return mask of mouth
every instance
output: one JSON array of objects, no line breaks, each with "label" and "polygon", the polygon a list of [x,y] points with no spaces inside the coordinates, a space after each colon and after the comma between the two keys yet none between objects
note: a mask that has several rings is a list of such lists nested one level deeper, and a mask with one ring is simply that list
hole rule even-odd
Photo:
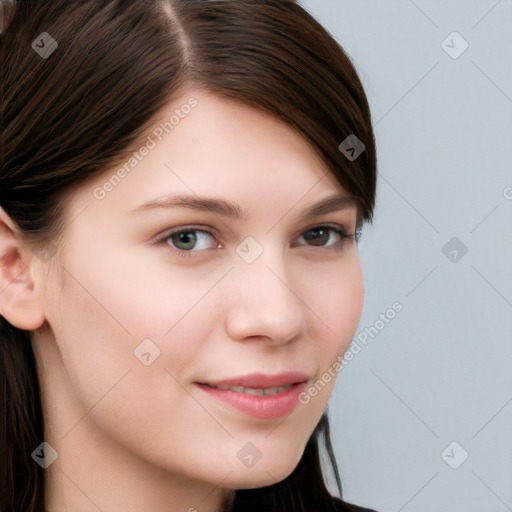
[{"label": "mouth", "polygon": [[233,392],[256,396],[271,396],[276,395],[291,388],[300,384],[300,382],[298,383],[289,384],[282,386],[262,388],[255,388],[240,386],[230,386],[226,384],[222,384],[218,386],[213,385],[205,383],[198,383],[198,384],[212,388],[216,389],[233,391]]},{"label": "mouth", "polygon": [[275,374],[266,374],[257,372],[211,382],[207,381],[195,383],[223,390],[227,390],[259,396],[275,395],[288,389],[295,385],[309,381],[311,377],[308,373],[301,371],[287,371]]},{"label": "mouth", "polygon": [[310,379],[308,375],[302,372],[290,372],[275,375],[253,374],[215,382],[196,382],[197,387],[204,391],[206,395],[225,406],[232,411],[234,409],[254,418],[267,419],[275,419],[291,413],[299,403],[299,395],[304,392]]}]

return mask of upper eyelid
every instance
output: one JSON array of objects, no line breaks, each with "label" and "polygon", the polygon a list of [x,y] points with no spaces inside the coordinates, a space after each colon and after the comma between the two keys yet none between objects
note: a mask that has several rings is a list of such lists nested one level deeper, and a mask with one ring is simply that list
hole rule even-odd
[{"label": "upper eyelid", "polygon": [[[298,231],[299,234],[313,228],[326,225],[335,225],[342,228],[348,235],[357,230],[357,211],[355,211],[351,208],[343,208],[333,211],[327,211],[315,214],[313,217],[319,217],[317,218],[310,218],[303,216],[295,221],[299,224],[306,225]],[[171,232],[175,230],[178,231],[186,228],[207,231],[211,230],[213,235],[220,236],[220,231],[210,225],[198,224],[191,223],[189,224],[181,224],[166,230],[165,233]],[[322,217],[324,217],[337,214],[342,214],[344,220],[322,220]],[[353,224],[355,225],[354,229],[348,229]],[[231,234],[233,234],[233,232],[230,228]]]},{"label": "upper eyelid", "polygon": [[171,228],[167,229],[159,234],[156,238],[163,238],[172,234],[177,233],[184,231],[198,231],[205,232],[214,236],[218,235],[218,231],[210,226],[202,226],[191,224],[184,224]]}]

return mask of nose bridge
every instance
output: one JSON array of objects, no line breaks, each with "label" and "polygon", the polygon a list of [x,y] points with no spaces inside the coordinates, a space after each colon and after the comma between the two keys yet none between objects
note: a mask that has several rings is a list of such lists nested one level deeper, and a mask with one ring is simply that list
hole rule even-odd
[{"label": "nose bridge", "polygon": [[250,336],[261,336],[269,338],[276,342],[286,342],[299,334],[305,327],[303,304],[295,294],[287,270],[283,252],[267,246],[252,262],[245,261],[242,255],[237,263],[237,268],[234,276],[233,299],[227,319],[227,328],[233,338],[240,340]]},{"label": "nose bridge", "polygon": [[[275,257],[269,257],[269,250],[266,255],[262,255],[258,260],[249,265],[246,264],[242,265],[239,274],[240,282],[245,289],[249,298],[252,295],[259,296],[264,299],[266,304],[277,303],[282,303],[291,302],[291,293],[290,288],[292,284],[287,273],[284,263],[280,263],[280,259]],[[252,287],[252,291],[247,288]]]}]

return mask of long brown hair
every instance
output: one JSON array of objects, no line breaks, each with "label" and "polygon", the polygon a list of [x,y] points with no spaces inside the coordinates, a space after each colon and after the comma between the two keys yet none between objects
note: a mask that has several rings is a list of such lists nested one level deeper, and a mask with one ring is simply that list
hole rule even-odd
[{"label": "long brown hair", "polygon": [[[369,106],[355,68],[341,47],[315,19],[293,0],[18,0],[12,22],[1,37],[1,133],[0,205],[32,245],[42,249],[58,236],[69,190],[97,177],[133,149],[154,116],[188,86],[195,86],[268,113],[288,124],[307,141],[358,205],[359,223],[372,221],[376,184],[376,153]],[[45,512],[45,473],[30,455],[45,438],[37,365],[31,346],[31,333],[14,327],[0,316],[0,512]],[[325,412],[308,442],[300,462],[290,476],[273,486],[236,492],[226,511],[266,511],[347,510],[342,501],[330,495],[326,487],[320,460],[322,438],[330,458],[341,495],[341,485],[331,445],[328,419]],[[356,136],[366,147],[357,159],[349,158],[337,147],[349,136]],[[42,55],[32,46],[45,32],[58,43],[51,54]]]}]

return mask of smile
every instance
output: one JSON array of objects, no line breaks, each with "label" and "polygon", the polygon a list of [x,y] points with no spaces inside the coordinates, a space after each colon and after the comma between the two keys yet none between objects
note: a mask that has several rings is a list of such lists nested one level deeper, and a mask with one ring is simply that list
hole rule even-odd
[{"label": "smile", "polygon": [[292,387],[292,384],[282,386],[265,388],[254,388],[239,386],[229,386],[226,384],[222,384],[218,386],[208,385],[212,387],[223,390],[230,390],[238,393],[242,393],[250,395],[261,396],[275,395]]},{"label": "smile", "polygon": [[235,410],[253,418],[266,419],[276,419],[290,414],[299,404],[299,395],[307,388],[307,381],[294,384],[289,384],[281,386],[265,388],[247,388],[243,386],[229,386],[226,384],[219,385],[219,387],[208,384],[196,384],[208,397],[214,401],[214,405],[219,404],[230,411]]}]

